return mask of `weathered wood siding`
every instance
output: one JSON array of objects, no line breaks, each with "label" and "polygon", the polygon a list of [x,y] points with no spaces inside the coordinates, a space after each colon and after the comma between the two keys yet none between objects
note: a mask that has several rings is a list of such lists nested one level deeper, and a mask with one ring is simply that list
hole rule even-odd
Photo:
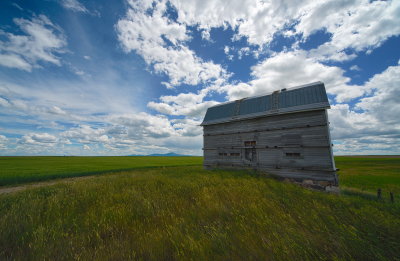
[{"label": "weathered wood siding", "polygon": [[284,177],[299,179],[308,179],[328,181],[337,184],[337,178],[333,160],[329,134],[329,125],[325,109],[320,110],[300,112],[236,121],[204,126],[204,166],[208,168],[219,167],[248,167],[263,170]]}]

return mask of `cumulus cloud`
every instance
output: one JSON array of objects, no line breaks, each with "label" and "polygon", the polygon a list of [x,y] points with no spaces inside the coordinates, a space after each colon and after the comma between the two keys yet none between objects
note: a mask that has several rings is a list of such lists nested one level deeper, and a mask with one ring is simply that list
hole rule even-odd
[{"label": "cumulus cloud", "polygon": [[21,138],[20,142],[24,144],[31,144],[44,145],[46,146],[55,144],[57,142],[57,138],[54,136],[50,134],[46,133],[33,133],[25,135]]},{"label": "cumulus cloud", "polygon": [[21,18],[15,18],[14,23],[25,33],[21,35],[0,31],[0,44],[0,65],[12,68],[15,68],[27,71],[31,71],[35,67],[40,67],[40,62],[45,62],[54,64],[60,66],[61,62],[59,57],[57,57],[57,53],[62,53],[66,44],[66,40],[61,28],[54,24],[44,15],[40,15],[29,20]]},{"label": "cumulus cloud", "polygon": [[400,153],[399,147],[400,139],[400,121],[398,116],[400,113],[400,106],[398,102],[400,81],[398,76],[400,72],[400,66],[391,66],[383,72],[372,77],[365,85],[365,87],[374,91],[371,95],[360,99],[352,108],[347,104],[338,104],[333,106],[329,113],[333,140],[342,141],[335,148],[339,153],[346,154],[362,153],[375,154]]},{"label": "cumulus cloud", "polygon": [[245,37],[249,44],[261,46],[269,44],[273,40],[275,33],[281,33],[289,37],[300,36],[304,40],[317,31],[324,30],[331,35],[331,40],[312,51],[313,55],[321,60],[333,60],[342,61],[354,58],[355,54],[347,54],[344,50],[352,49],[356,52],[373,49],[381,45],[381,43],[390,37],[400,33],[400,5],[398,1],[369,1],[365,0],[341,1],[332,0],[316,1],[259,1],[255,2],[250,0],[242,1],[227,1],[205,0],[191,1],[171,0],[178,13],[178,21],[192,26],[196,25],[202,28],[209,28],[227,26],[237,30],[236,38]]},{"label": "cumulus cloud", "polygon": [[182,136],[187,137],[193,137],[202,135],[203,133],[202,127],[200,126],[201,122],[202,121],[196,121],[192,119],[179,119],[171,121],[174,123],[174,128],[176,128],[176,132]]},{"label": "cumulus cloud", "polygon": [[[352,84],[344,69],[332,61],[341,62],[353,59],[361,52],[371,52],[389,38],[400,34],[400,1],[339,0],[305,1],[260,1],[196,0],[192,1],[170,0],[154,0],[128,1],[127,13],[114,25],[121,48],[127,53],[134,52],[143,58],[148,70],[168,76],[162,84],[168,88],[168,95],[163,95],[147,103],[147,108],[163,115],[138,112],[132,105],[133,96],[116,88],[110,89],[108,84],[51,84],[55,89],[32,85],[22,86],[0,83],[0,96],[1,118],[11,122],[28,122],[38,128],[27,135],[22,129],[16,147],[16,151],[49,152],[70,151],[72,155],[90,149],[90,153],[142,154],[177,150],[182,153],[199,154],[202,141],[202,130],[199,125],[207,108],[216,104],[213,94],[225,95],[227,100],[265,94],[280,89],[323,80],[332,99],[332,108],[329,112],[333,137],[336,143],[335,150],[341,153],[361,151],[375,152],[398,151],[399,122],[396,117],[400,112],[398,102],[399,66],[393,66],[361,85]],[[27,19],[13,19],[22,34],[0,31],[0,66],[14,68],[29,72],[48,63],[60,66],[62,62],[58,56],[65,51],[66,39],[61,28],[42,15]],[[229,60],[252,54],[258,61],[250,70],[251,80],[244,82],[232,80],[227,68],[211,60],[203,59],[188,47],[196,29],[203,40],[212,45],[212,28],[221,28],[231,30],[233,43],[225,42],[222,49]],[[299,50],[300,43],[309,40],[315,32],[323,32],[330,37],[326,42],[310,50]],[[267,49],[278,34],[296,42],[278,54]],[[76,0],[59,0],[64,7],[75,12],[90,13],[84,5]],[[0,135],[0,148],[8,147],[12,139]],[[42,127],[59,129],[58,133],[39,132]],[[88,74],[71,65],[71,71],[80,76]],[[178,85],[184,85],[185,93],[173,93]],[[353,65],[349,70],[360,71],[359,66]],[[5,127],[1,127],[3,133],[13,132]],[[82,60],[91,60],[86,54]]]},{"label": "cumulus cloud", "polygon": [[181,93],[175,96],[160,96],[160,102],[149,102],[148,107],[153,109],[161,113],[171,115],[183,115],[191,117],[198,118],[203,117],[208,107],[215,105],[218,102],[214,101],[203,101],[208,91],[206,89],[201,92],[197,94],[193,93]]},{"label": "cumulus cloud", "polygon": [[308,57],[306,52],[302,51],[294,51],[292,52],[284,52],[276,54],[273,56],[265,59],[256,65],[252,67],[252,76],[255,78],[248,83],[241,83],[228,85],[222,88],[227,94],[229,100],[238,99],[250,96],[266,94],[278,89],[297,86],[313,82],[320,81],[324,82],[327,88],[327,92],[335,96],[337,102],[344,102],[361,96],[367,93],[372,89],[368,86],[359,86],[349,84],[350,78],[344,76],[344,70],[339,67],[333,66],[328,66],[315,60],[315,59]]},{"label": "cumulus cloud", "polygon": [[[192,120],[184,119],[169,120],[166,116],[152,115],[144,113],[134,114],[111,115],[104,120],[105,126],[97,128],[89,125],[82,125],[65,131],[60,134],[60,141],[68,140],[73,143],[86,144],[91,147],[101,145],[105,148],[114,151],[130,153],[151,153],[155,150],[167,152],[170,151],[181,151],[181,145],[185,148],[188,154],[198,154],[199,142],[201,142],[202,129],[198,126],[201,122]],[[197,142],[189,142],[190,137]]]},{"label": "cumulus cloud", "polygon": [[298,33],[302,33],[304,37],[308,37],[314,32],[318,30],[323,29],[332,34],[330,41],[320,46],[314,51],[314,55],[322,59],[336,60],[340,61],[355,58],[354,54],[349,56],[345,54],[344,50],[354,50],[355,52],[371,50],[381,45],[387,39],[392,36],[400,34],[400,5],[399,1],[373,1],[360,0],[356,1],[319,1],[311,5],[309,10],[301,17],[295,28]]},{"label": "cumulus cloud", "polygon": [[287,24],[292,23],[292,17],[296,17],[296,10],[298,10],[302,2],[294,1],[290,3],[283,3],[280,1],[254,1],[250,0],[242,1],[219,1],[211,0],[193,1],[189,2],[187,1],[173,0],[172,3],[176,8],[178,13],[178,21],[190,25],[197,25],[201,28],[208,28],[225,26],[229,26],[233,28],[237,28],[238,34],[237,39],[245,36],[250,44],[261,45],[268,43],[272,40],[274,33],[282,29]]},{"label": "cumulus cloud", "polygon": [[7,144],[8,140],[6,136],[2,135],[0,135],[0,150],[5,150],[7,148]]},{"label": "cumulus cloud", "polygon": [[375,75],[365,84],[366,88],[374,90],[374,92],[372,96],[362,98],[359,103],[356,104],[356,108],[363,110],[374,116],[375,118],[379,119],[382,124],[386,129],[395,128],[400,132],[400,120],[397,118],[400,114],[400,105],[399,101],[400,93],[400,77],[399,79],[400,71],[400,66],[390,66],[385,71],[380,74]]},{"label": "cumulus cloud", "polygon": [[200,83],[206,83],[216,79],[228,77],[226,70],[219,65],[209,61],[204,61],[185,45],[185,41],[191,39],[187,33],[185,25],[173,21],[166,16],[167,6],[165,2],[156,2],[151,14],[146,11],[152,6],[145,2],[135,2],[131,1],[129,10],[124,18],[118,21],[116,27],[119,41],[126,52],[135,51],[144,58],[147,64],[151,65],[156,72],[160,73],[164,73],[169,77],[171,86],[176,86],[182,84],[196,85]]}]

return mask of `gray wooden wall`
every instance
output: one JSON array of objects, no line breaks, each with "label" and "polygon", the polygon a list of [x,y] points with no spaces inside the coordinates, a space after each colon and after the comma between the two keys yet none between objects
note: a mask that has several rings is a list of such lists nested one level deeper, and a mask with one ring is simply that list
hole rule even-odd
[{"label": "gray wooden wall", "polygon": [[[337,186],[337,178],[334,165],[329,135],[329,126],[325,109],[320,110],[285,114],[230,122],[204,126],[204,166],[208,168],[221,167],[231,167],[235,168],[248,167],[263,170],[280,176],[302,180],[307,179],[329,181]],[[249,141],[256,141],[251,146]]]}]

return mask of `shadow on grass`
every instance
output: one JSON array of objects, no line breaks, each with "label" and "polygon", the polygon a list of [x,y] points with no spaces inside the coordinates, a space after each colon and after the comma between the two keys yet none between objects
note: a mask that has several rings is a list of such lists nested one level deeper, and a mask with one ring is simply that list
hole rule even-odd
[{"label": "shadow on grass", "polygon": [[341,194],[344,195],[360,197],[365,199],[378,201],[377,195],[371,192],[364,191],[356,189],[354,188],[345,187],[341,188]]},{"label": "shadow on grass", "polygon": [[40,176],[32,176],[18,177],[2,178],[0,181],[0,188],[5,187],[10,187],[25,184],[29,184],[39,182],[54,180],[58,180],[77,177],[91,176],[116,173],[136,170],[153,169],[169,167],[185,167],[198,166],[198,164],[189,164],[185,165],[179,165],[157,166],[145,166],[129,168],[125,168],[108,170],[93,171],[81,172],[76,172],[56,174],[52,174]]},{"label": "shadow on grass", "polygon": [[382,194],[382,195],[380,199],[378,198],[377,193],[369,192],[371,191],[365,191],[354,188],[347,187],[343,187],[342,189],[341,187],[341,194],[344,195],[362,198],[364,199],[371,200],[378,202],[389,203],[399,203],[400,198],[396,195],[394,195],[394,202],[391,201],[389,192],[385,191]]}]

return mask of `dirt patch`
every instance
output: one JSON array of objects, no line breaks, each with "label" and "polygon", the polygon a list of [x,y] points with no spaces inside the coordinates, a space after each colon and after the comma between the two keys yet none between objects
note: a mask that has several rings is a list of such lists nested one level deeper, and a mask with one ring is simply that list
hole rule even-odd
[{"label": "dirt patch", "polygon": [[6,187],[0,188],[0,195],[5,194],[12,193],[29,189],[47,186],[63,183],[69,183],[92,178],[96,176],[84,176],[82,177],[78,177],[68,178],[56,180],[41,182],[29,184],[19,185],[18,186]]}]

